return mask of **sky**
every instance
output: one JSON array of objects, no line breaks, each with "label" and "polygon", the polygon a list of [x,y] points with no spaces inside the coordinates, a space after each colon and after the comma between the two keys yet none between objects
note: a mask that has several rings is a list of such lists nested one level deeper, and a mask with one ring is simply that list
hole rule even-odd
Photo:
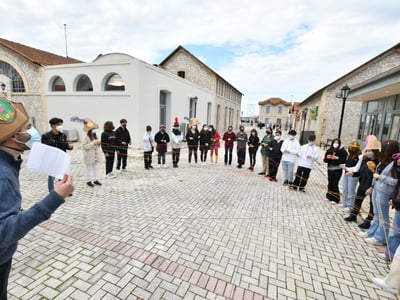
[{"label": "sky", "polygon": [[243,93],[242,109],[243,115],[257,114],[259,101],[274,97],[278,97],[290,102],[302,101],[315,92],[400,42],[400,4],[399,0],[248,0],[78,0],[0,0],[1,20],[0,37],[59,55],[72,57],[90,63],[100,54],[116,52],[128,54],[151,64],[158,64],[180,45],[185,48]]}]

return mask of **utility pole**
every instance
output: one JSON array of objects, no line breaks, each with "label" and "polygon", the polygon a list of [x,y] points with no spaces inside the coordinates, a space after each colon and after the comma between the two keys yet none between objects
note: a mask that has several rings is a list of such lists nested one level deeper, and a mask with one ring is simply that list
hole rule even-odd
[{"label": "utility pole", "polygon": [[67,24],[64,24],[64,28],[65,40],[65,44],[66,56],[68,59],[68,51],[67,36],[67,32],[66,28]]}]

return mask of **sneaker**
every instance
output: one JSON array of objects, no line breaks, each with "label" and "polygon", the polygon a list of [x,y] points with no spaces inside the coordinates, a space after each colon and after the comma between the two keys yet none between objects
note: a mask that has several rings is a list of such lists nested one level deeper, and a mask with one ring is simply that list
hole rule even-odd
[{"label": "sneaker", "polygon": [[123,167],[122,172],[127,172],[127,170],[128,169],[124,168]]},{"label": "sneaker", "polygon": [[348,211],[352,210],[348,207],[346,207],[342,210],[348,212]]},{"label": "sneaker", "polygon": [[369,237],[367,232],[361,231],[362,232],[358,232],[357,235],[364,238],[368,238]]},{"label": "sneaker", "polygon": [[122,171],[120,169],[116,169],[116,172],[119,173]]},{"label": "sneaker", "polygon": [[161,168],[161,165],[159,163],[156,167],[157,169]]},{"label": "sneaker", "polygon": [[379,259],[383,260],[387,262],[391,261],[390,260],[385,253],[378,253],[377,255]]},{"label": "sneaker", "polygon": [[369,229],[371,225],[371,221],[367,219],[365,219],[362,223],[358,225],[359,228],[364,229]]},{"label": "sneaker", "polygon": [[152,169],[153,169],[153,166],[149,165],[149,168]]},{"label": "sneaker", "polygon": [[91,181],[87,182],[87,185],[91,187],[92,187],[96,186],[91,182],[89,182]]},{"label": "sneaker", "polygon": [[166,164],[163,165],[164,168],[168,168],[168,165]]},{"label": "sneaker", "polygon": [[365,241],[366,242],[370,244],[375,245],[383,246],[385,244],[381,242],[380,242],[373,237],[368,237],[370,238],[366,238]]},{"label": "sneaker", "polygon": [[373,277],[372,280],[372,282],[381,288],[385,291],[396,295],[398,294],[398,290],[390,285],[389,282],[388,284],[384,278]]},{"label": "sneaker", "polygon": [[357,222],[357,216],[353,214],[350,214],[348,217],[344,218],[345,221],[350,222]]},{"label": "sneaker", "polygon": [[299,189],[300,192],[306,193],[306,190],[304,189]]},{"label": "sneaker", "polygon": [[289,185],[289,189],[292,190],[298,191],[297,190],[297,188],[295,186]]},{"label": "sneaker", "polygon": [[102,184],[97,180],[93,182],[95,185],[101,186]]},{"label": "sneaker", "polygon": [[264,175],[265,176],[266,175],[265,172],[259,172],[258,175]]},{"label": "sneaker", "polygon": [[344,207],[344,204],[343,203],[339,203],[338,206],[339,207]]},{"label": "sneaker", "polygon": [[112,179],[116,178],[116,175],[111,172],[109,173],[108,173],[106,178],[108,179]]}]

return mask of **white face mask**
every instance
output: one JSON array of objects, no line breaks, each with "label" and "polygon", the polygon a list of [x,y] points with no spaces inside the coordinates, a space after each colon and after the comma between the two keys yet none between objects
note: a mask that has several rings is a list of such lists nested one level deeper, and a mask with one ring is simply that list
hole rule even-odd
[{"label": "white face mask", "polygon": [[310,141],[307,143],[311,146],[313,146],[315,143],[316,142]]},{"label": "white face mask", "polygon": [[56,125],[56,129],[57,131],[62,133],[63,131],[63,126],[61,125],[57,126]]},{"label": "white face mask", "polygon": [[333,146],[333,148],[338,148],[339,146],[339,144],[338,143],[334,143]]},{"label": "white face mask", "polygon": [[289,135],[289,140],[294,140],[295,137],[291,135]]},{"label": "white face mask", "polygon": [[30,148],[32,148],[32,145],[37,142],[41,143],[41,136],[37,130],[33,127],[32,127],[26,131],[29,133],[31,137],[25,144]]},{"label": "white face mask", "polygon": [[279,141],[281,137],[279,135],[275,135],[277,136],[274,136],[274,139],[278,141]]}]

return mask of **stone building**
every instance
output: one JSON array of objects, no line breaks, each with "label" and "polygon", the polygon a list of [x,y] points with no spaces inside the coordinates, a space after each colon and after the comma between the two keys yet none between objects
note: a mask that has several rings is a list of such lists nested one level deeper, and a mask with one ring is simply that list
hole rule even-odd
[{"label": "stone building", "polygon": [[[345,146],[354,139],[362,142],[367,135],[374,134],[381,140],[392,139],[399,140],[400,116],[400,44],[397,44],[353,70],[312,94],[301,103],[298,114],[304,117],[305,131],[315,131],[318,143],[323,143],[338,136],[343,100],[339,97],[342,87],[347,84],[351,90],[344,107],[341,139]],[[301,125],[296,129],[301,130]]]},{"label": "stone building", "polygon": [[[165,59],[160,63],[160,67],[189,81],[190,81],[203,88],[213,92],[215,96],[213,101],[209,103],[209,107],[206,120],[202,121],[208,124],[214,124],[218,130],[223,131],[230,125],[237,129],[240,122],[240,118],[242,93],[183,47],[179,46]],[[191,99],[190,105],[194,107],[196,99]]]},{"label": "stone building", "polygon": [[46,119],[46,109],[43,88],[43,71],[45,66],[76,63],[81,61],[72,58],[59,56],[51,53],[33,48],[4,39],[0,38],[0,83],[4,84],[4,92],[8,98],[14,101],[23,102],[36,127],[40,130],[44,130],[48,128],[48,123],[43,121]]},{"label": "stone building", "polygon": [[280,98],[270,98],[265,100],[258,102],[259,108],[259,122],[264,123],[266,127],[279,127],[286,130],[290,127],[291,119],[291,108],[293,104]]}]

